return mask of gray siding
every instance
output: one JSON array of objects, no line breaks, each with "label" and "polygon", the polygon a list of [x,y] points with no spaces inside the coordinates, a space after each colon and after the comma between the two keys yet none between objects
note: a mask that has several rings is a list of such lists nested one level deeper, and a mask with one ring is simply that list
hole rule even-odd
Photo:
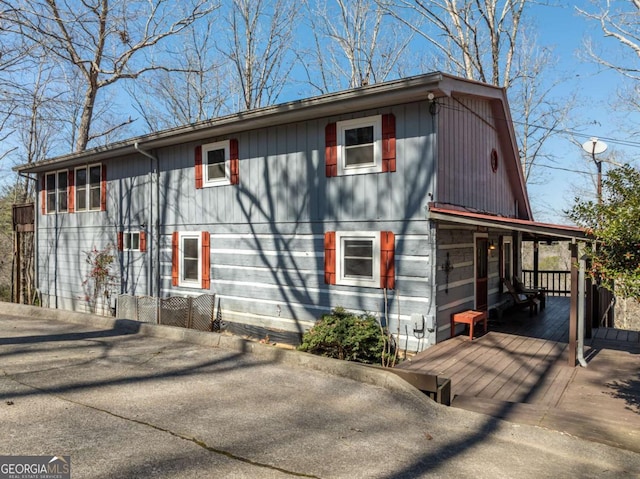
[{"label": "gray siding", "polygon": [[[223,318],[299,331],[307,329],[322,314],[337,306],[384,316],[386,310],[390,328],[401,336],[400,345],[411,350],[421,349],[435,341],[435,336],[412,333],[421,326],[421,318],[434,318],[433,281],[435,239],[425,213],[435,187],[433,152],[435,148],[434,125],[426,101],[378,111],[370,111],[238,133],[240,184],[195,189],[194,150],[198,143],[188,143],[152,152],[159,161],[158,193],[160,204],[155,204],[156,191],[152,178],[153,160],[140,156],[107,160],[108,190],[108,211],[39,216],[39,272],[41,289],[48,299],[58,297],[57,308],[86,309],[80,286],[87,272],[83,252],[95,245],[98,249],[117,242],[117,231],[145,230],[148,234],[148,252],[121,252],[116,267],[120,280],[113,290],[138,295],[157,293],[161,296],[202,294],[202,290],[171,286],[171,234],[175,231],[208,231],[211,235],[211,292],[218,294]],[[328,122],[391,112],[395,114],[397,172],[325,178],[324,131]],[[324,232],[341,231],[393,231],[396,236],[396,289],[385,296],[383,289],[324,285]],[[56,216],[63,225],[51,226]],[[155,285],[156,270],[159,277],[159,292]],[[210,141],[228,139],[212,137]]]},{"label": "gray siding", "polygon": [[[475,309],[475,265],[474,234],[478,229],[471,227],[465,228],[458,225],[439,225],[437,231],[437,249],[436,258],[437,266],[436,277],[437,291],[436,300],[437,308],[438,342],[450,337],[451,333],[450,322],[451,314],[470,309]],[[500,261],[500,251],[496,249],[488,253],[488,309],[502,299],[500,284],[501,280],[499,271]],[[499,244],[499,237],[506,233],[498,231],[486,231],[488,241]],[[449,260],[451,268],[447,276],[444,267],[449,253]],[[459,330],[464,326],[458,325]]]},{"label": "gray siding", "polygon": [[[490,102],[482,99],[466,97],[454,99],[450,98],[438,100],[442,103],[438,115],[438,184],[437,201],[507,216],[515,216],[515,196],[509,185],[507,167],[498,132],[497,121],[494,117]],[[498,152],[498,167],[496,171],[492,171],[490,159],[493,148]]]}]

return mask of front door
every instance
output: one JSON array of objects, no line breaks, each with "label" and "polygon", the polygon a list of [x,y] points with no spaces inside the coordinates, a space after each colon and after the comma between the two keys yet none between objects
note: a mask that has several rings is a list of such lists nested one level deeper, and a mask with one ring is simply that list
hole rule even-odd
[{"label": "front door", "polygon": [[475,309],[477,310],[486,311],[488,306],[488,239],[485,237],[476,237],[475,251]]}]

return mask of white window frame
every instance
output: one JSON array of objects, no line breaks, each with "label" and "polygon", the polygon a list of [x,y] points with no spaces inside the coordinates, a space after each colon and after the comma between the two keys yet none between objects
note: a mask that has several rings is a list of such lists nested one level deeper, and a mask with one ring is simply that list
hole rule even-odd
[{"label": "white window frame", "polygon": [[[513,277],[514,273],[513,268],[513,241],[512,237],[508,236],[504,236],[502,240],[503,245],[502,250],[502,265],[504,269],[501,273],[505,275],[504,277],[511,282],[513,281]],[[510,271],[506,271],[506,264],[507,264],[505,260],[507,256],[506,251],[507,250],[506,246],[508,243],[509,247],[509,252],[511,256],[509,260]]]},{"label": "white window frame", "polygon": [[[140,251],[140,231],[123,231],[122,247],[123,251]],[[131,246],[133,242],[133,238],[136,234],[138,237],[138,248],[132,248]],[[127,242],[128,244],[130,246],[127,246]]]},{"label": "white window frame", "polygon": [[[178,286],[183,287],[202,289],[202,232],[179,232],[178,237],[178,243],[179,256],[178,263]],[[198,275],[197,280],[193,279],[188,279],[184,277],[185,270],[184,265],[184,239],[196,239],[198,243],[197,249],[198,261],[197,273]]]},{"label": "white window frame", "polygon": [[[380,260],[381,256],[380,247],[380,231],[342,231],[336,233],[336,284],[341,285],[380,288]],[[345,276],[344,269],[344,264],[345,242],[352,239],[358,240],[369,239],[372,241],[372,275],[370,278]]]},{"label": "white window frame", "polygon": [[[337,147],[338,175],[348,175],[372,173],[378,173],[382,172],[382,115],[374,116],[341,121],[336,122],[337,136]],[[346,156],[345,152],[346,148],[345,132],[352,129],[366,127],[373,126],[373,155],[372,162],[367,164],[347,166],[345,164]]]},{"label": "white window frame", "polygon": [[[100,211],[102,202],[102,174],[103,168],[102,163],[95,163],[74,168],[74,196],[75,194],[74,203],[74,212],[83,212]],[[100,180],[99,184],[100,192],[100,204],[96,207],[92,208],[90,203],[91,195],[90,170],[95,167],[100,167]],[[86,170],[86,181],[84,194],[85,196],[85,208],[79,208],[79,204],[77,200],[78,196],[78,189],[77,172],[80,170]]]},{"label": "white window frame", "polygon": [[[203,179],[203,186],[205,187],[227,185],[231,185],[230,146],[230,139],[213,143],[202,145],[202,157]],[[209,178],[208,152],[215,150],[224,150],[225,160],[224,164],[225,168],[225,174],[224,178]]]},{"label": "white window frame", "polygon": [[[46,214],[61,213],[69,213],[69,182],[68,177],[69,173],[68,170],[55,170],[57,171],[45,173],[45,208]],[[66,190],[67,202],[64,210],[61,210],[59,198],[59,175],[61,174],[66,175],[66,182],[67,180]],[[54,176],[54,186],[53,190],[49,190],[48,179],[50,176]],[[54,209],[49,209],[49,196],[52,195],[54,199]]]}]

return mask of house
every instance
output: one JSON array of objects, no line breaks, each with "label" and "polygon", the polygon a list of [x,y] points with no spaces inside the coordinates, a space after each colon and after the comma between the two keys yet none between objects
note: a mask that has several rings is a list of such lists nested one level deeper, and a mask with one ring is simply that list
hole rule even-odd
[{"label": "house", "polygon": [[18,171],[37,179],[40,192],[36,214],[37,283],[43,306],[84,311],[90,306],[82,285],[88,273],[86,252],[112,245],[117,248],[115,293],[163,297],[216,293],[224,320],[301,333],[335,306],[378,314],[409,350],[420,350],[451,336],[450,314],[465,309],[488,309],[501,300],[501,279],[519,271],[520,245],[524,240],[570,239],[583,234],[576,228],[534,223],[521,168],[505,90],[436,72],[221,117],[19,167]]}]

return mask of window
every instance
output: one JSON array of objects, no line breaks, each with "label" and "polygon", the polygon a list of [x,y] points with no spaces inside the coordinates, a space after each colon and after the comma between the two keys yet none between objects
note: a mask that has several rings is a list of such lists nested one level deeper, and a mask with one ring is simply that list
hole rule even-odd
[{"label": "window", "polygon": [[234,139],[196,146],[195,154],[195,168],[196,188],[235,184],[239,184],[238,142]]},{"label": "window", "polygon": [[512,238],[508,237],[502,237],[503,244],[502,245],[502,266],[501,275],[503,279],[508,279],[509,281],[513,281],[513,259],[512,242]]},{"label": "window", "polygon": [[393,233],[389,232],[330,232],[325,235],[325,281],[329,284],[383,288],[395,288],[394,253],[395,241]]},{"label": "window", "polygon": [[119,251],[135,251],[146,252],[146,231],[138,231],[136,232],[119,232],[117,245]]},{"label": "window", "polygon": [[44,186],[46,206],[45,213],[66,212],[69,210],[68,183],[68,178],[69,174],[67,170],[50,173],[45,174],[45,181]]},{"label": "window", "polygon": [[390,114],[347,120],[328,124],[325,131],[325,146],[326,176],[336,176],[367,173],[392,172],[396,170],[395,137],[395,116]]},{"label": "window", "polygon": [[382,171],[381,154],[381,121],[380,116],[337,122],[338,155],[338,175],[366,173]]},{"label": "window", "polygon": [[230,168],[229,141],[225,141],[202,146],[204,173],[204,181],[205,185],[214,184],[230,184]]},{"label": "window", "polygon": [[140,233],[134,232],[125,232],[124,235],[124,240],[123,249],[126,250],[136,250],[136,251],[140,250]]},{"label": "window", "polygon": [[75,211],[89,211],[106,210],[106,169],[104,165],[97,164],[81,167],[75,169],[75,182],[74,186],[75,192]]},{"label": "window", "polygon": [[172,285],[177,286],[206,289],[210,289],[210,253],[209,238],[210,236],[208,232],[174,232],[172,242]]}]

